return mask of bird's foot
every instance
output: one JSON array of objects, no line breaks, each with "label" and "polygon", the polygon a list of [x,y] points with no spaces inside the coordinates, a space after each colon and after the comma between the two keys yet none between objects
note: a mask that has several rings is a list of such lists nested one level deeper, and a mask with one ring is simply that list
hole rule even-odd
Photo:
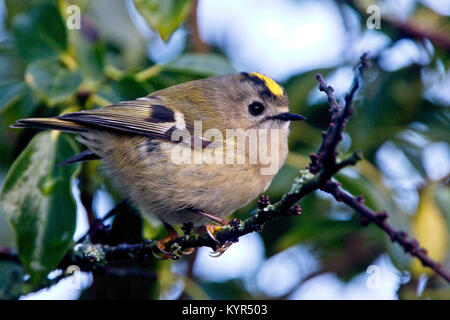
[{"label": "bird's foot", "polygon": [[167,248],[167,243],[179,237],[178,233],[173,229],[173,230],[174,231],[170,230],[168,236],[156,242],[156,247],[162,254],[163,255],[156,254],[158,253],[153,252],[154,256],[158,258],[159,259],[168,259],[173,257],[172,253],[171,253],[169,248]]},{"label": "bird's foot", "polygon": [[205,225],[206,230],[210,238],[214,240],[215,242],[220,243],[220,241],[215,237],[214,233],[215,233],[223,228],[223,226],[219,226],[210,224],[206,224],[208,225]]},{"label": "bird's foot", "polygon": [[[166,223],[163,223],[168,233],[168,236],[156,242],[156,248],[163,254],[161,255],[153,252],[154,256],[160,259],[167,259],[171,258],[175,260],[179,259],[181,255],[188,255],[194,252],[195,248],[188,248],[182,251],[180,247],[174,244],[168,249],[167,244],[173,240],[178,238],[180,236],[173,227]],[[182,229],[185,235],[191,234],[192,230],[192,223],[183,223]]]},{"label": "bird's foot", "polygon": [[180,236],[179,235],[175,229],[170,225],[164,222],[164,226],[168,234],[166,237],[156,242],[156,247],[162,254],[162,255],[158,253],[152,251],[153,254],[156,258],[161,259],[167,259],[171,258],[177,260],[175,259],[179,259],[180,254],[179,250],[172,245],[169,247],[166,245],[175,239],[176,239]]},{"label": "bird's foot", "polygon": [[220,257],[234,242],[230,240],[226,241],[227,242],[217,244],[215,250],[209,253],[210,256],[216,258]]},{"label": "bird's foot", "polygon": [[237,242],[237,240],[231,240],[221,241],[216,238],[215,233],[219,231],[225,226],[229,224],[231,225],[237,222],[237,218],[230,221],[223,219],[222,223],[221,221],[222,226],[213,225],[209,224],[205,226],[207,232],[211,239],[218,243],[217,244],[214,251],[209,254],[211,256],[216,258],[221,256],[234,242]]}]

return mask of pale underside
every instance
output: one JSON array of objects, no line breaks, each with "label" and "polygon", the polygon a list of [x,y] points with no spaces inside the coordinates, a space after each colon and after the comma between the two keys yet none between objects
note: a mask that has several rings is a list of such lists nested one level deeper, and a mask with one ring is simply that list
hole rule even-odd
[{"label": "pale underside", "polygon": [[[265,191],[272,181],[274,175],[261,175],[261,164],[176,164],[171,161],[171,152],[176,144],[172,142],[166,142],[139,135],[120,135],[106,131],[99,131],[95,130],[83,135],[80,141],[102,158],[107,175],[112,178],[120,191],[126,196],[130,198],[144,216],[156,217],[160,220],[169,224],[181,224],[185,222],[191,222],[195,225],[211,224],[211,220],[192,210],[200,210],[219,217],[226,217],[256,198],[260,194]],[[284,163],[287,153],[287,124],[280,137],[280,167]]]}]

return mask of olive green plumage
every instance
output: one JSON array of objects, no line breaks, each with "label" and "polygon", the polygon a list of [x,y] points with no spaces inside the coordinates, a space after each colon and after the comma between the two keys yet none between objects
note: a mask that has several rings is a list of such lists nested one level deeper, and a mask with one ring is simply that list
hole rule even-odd
[{"label": "olive green plumage", "polygon": [[[225,137],[226,129],[275,129],[279,130],[277,145],[280,161],[276,171],[281,167],[287,155],[288,149],[287,143],[289,120],[299,120],[303,118],[288,113],[289,103],[285,91],[271,79],[256,73],[237,73],[188,82],[155,92],[146,97],[120,103],[98,109],[65,114],[54,118],[35,118],[19,120],[13,127],[32,127],[65,131],[79,134],[81,142],[88,147],[89,151],[66,163],[91,159],[98,157],[103,160],[105,170],[121,191],[137,205],[143,215],[158,217],[161,221],[171,224],[190,222],[200,226],[209,220],[195,211],[199,210],[223,218],[253,200],[268,187],[275,174],[263,175],[260,171],[262,164],[252,164],[179,164],[171,161],[171,154],[178,141],[171,141],[174,130],[185,130],[194,136],[200,134],[194,131],[195,121],[201,121],[203,133],[209,129],[218,129]],[[248,158],[248,147],[243,154],[235,156]],[[199,151],[193,150],[192,157]]]}]

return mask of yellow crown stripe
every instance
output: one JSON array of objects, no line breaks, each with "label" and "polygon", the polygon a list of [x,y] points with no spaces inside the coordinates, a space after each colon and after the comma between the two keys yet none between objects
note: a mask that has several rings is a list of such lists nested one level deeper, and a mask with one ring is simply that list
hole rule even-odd
[{"label": "yellow crown stripe", "polygon": [[263,80],[268,89],[276,96],[282,96],[284,93],[282,87],[276,82],[272,79],[262,74],[257,72],[250,73],[251,76],[255,76]]}]

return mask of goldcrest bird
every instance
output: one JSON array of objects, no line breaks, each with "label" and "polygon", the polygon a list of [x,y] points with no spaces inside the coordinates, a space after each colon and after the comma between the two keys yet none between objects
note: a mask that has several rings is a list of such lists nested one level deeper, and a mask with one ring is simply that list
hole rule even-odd
[{"label": "goldcrest bird", "polygon": [[[289,121],[304,120],[303,116],[289,113],[289,101],[284,89],[272,79],[262,74],[241,72],[188,82],[157,91],[145,97],[119,103],[97,109],[64,114],[53,118],[32,118],[19,120],[12,127],[28,127],[58,130],[78,134],[80,141],[89,149],[69,160],[65,164],[102,158],[107,173],[121,190],[138,208],[143,215],[156,217],[163,222],[169,232],[169,237],[174,237],[172,224],[191,223],[196,226],[204,225],[212,220],[225,224],[225,217],[247,204],[265,191],[284,162],[288,152]],[[210,129],[215,129],[224,135],[228,129],[257,130],[266,130],[272,138],[267,140],[267,149],[275,145],[279,160],[274,171],[267,174],[261,174],[262,163],[236,160],[250,157],[251,142],[247,139],[244,150],[232,146],[233,150],[238,149],[232,159],[237,161],[218,163],[195,163],[173,161],[173,154],[177,145],[183,152],[200,142],[201,150],[194,150],[188,160],[209,148],[217,150],[219,139],[201,136]],[[191,135],[191,141],[181,141],[172,137],[177,130],[186,132]],[[217,229],[208,224],[210,235]],[[197,123],[201,123],[201,130],[194,130]],[[235,142],[237,137],[230,137]],[[222,150],[227,150],[226,143]]]}]

